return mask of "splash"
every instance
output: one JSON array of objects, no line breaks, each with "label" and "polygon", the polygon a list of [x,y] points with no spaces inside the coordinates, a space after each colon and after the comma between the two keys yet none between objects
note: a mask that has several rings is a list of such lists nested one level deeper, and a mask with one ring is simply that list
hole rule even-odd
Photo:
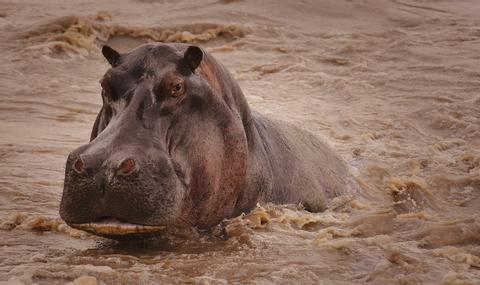
[{"label": "splash", "polygon": [[239,38],[244,37],[248,30],[242,27],[235,25],[226,25],[207,23],[201,23],[181,26],[167,27],[156,27],[134,26],[106,23],[113,18],[110,13],[103,11],[98,13],[93,17],[68,16],[58,18],[37,26],[22,35],[23,39],[25,40],[29,50],[40,50],[50,53],[85,53],[97,51],[100,44],[106,42],[112,38],[122,36],[141,40],[145,42],[172,42],[195,43],[203,43],[220,39],[229,41]]},{"label": "splash", "polygon": [[316,233],[319,237],[312,242],[316,243],[324,237],[328,238],[329,235],[334,235],[343,230],[338,230],[333,226],[347,225],[346,216],[341,213],[327,211],[323,213],[313,213],[305,211],[302,205],[281,205],[267,204],[263,206],[259,205],[249,213],[228,220],[223,224],[221,229],[227,238],[237,240],[241,243],[251,246],[256,246],[251,237],[260,232],[299,232],[303,231]]},{"label": "splash", "polygon": [[54,232],[66,234],[71,236],[75,238],[85,239],[86,238],[91,238],[91,236],[85,232],[74,229],[65,224],[60,218],[53,218],[40,215],[32,214],[28,214],[21,212],[16,212],[3,219],[3,220],[0,224],[0,230],[5,230],[10,231],[16,229],[21,230],[25,230],[37,232]]},{"label": "splash", "polygon": [[427,183],[421,178],[412,176],[413,177],[391,177],[387,179],[386,183],[394,202],[394,209],[399,213],[418,212],[424,209],[430,202],[433,197],[432,193],[429,192]]},{"label": "splash", "polygon": [[67,283],[67,285],[97,285],[98,283],[96,277],[92,276],[90,276],[82,275],[70,283]]}]

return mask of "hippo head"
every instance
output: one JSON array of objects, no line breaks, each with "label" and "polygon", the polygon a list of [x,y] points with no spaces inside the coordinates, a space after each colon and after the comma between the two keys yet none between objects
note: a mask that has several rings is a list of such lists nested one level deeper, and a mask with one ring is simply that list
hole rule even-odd
[{"label": "hippo head", "polygon": [[156,44],[143,45],[128,53],[122,54],[105,45],[101,51],[112,66],[101,79],[103,105],[93,126],[90,142],[71,152],[67,159],[63,194],[60,207],[60,216],[71,226],[96,234],[115,238],[123,235],[155,232],[167,227],[195,226],[205,228],[214,225],[226,217],[232,216],[246,176],[248,146],[245,128],[250,116],[248,106],[238,86],[223,67],[199,47],[182,44]]}]

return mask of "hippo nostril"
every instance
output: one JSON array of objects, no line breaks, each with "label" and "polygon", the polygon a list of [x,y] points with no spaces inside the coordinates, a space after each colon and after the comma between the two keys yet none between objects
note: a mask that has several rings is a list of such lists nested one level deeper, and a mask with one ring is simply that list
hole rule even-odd
[{"label": "hippo nostril", "polygon": [[85,169],[85,165],[82,159],[80,158],[78,158],[73,165],[74,170],[78,172],[78,173],[82,173]]},{"label": "hippo nostril", "polygon": [[125,159],[121,164],[119,169],[120,169],[121,174],[127,175],[132,173],[135,169],[136,168],[136,164],[134,160],[129,158],[127,159]]}]

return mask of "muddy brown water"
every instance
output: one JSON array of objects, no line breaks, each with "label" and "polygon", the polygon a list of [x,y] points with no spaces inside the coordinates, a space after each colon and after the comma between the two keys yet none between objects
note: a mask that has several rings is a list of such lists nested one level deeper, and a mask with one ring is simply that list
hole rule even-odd
[{"label": "muddy brown water", "polygon": [[[480,3],[476,1],[399,0],[395,1],[217,1],[126,1],[1,0],[0,5],[0,75],[0,284],[392,284],[480,284]],[[97,47],[106,42],[123,51],[148,41],[179,41],[196,43],[205,48],[228,67],[240,84],[251,106],[264,113],[299,125],[325,138],[350,164],[364,191],[358,198],[334,200],[325,213],[309,213],[294,205],[260,205],[250,213],[224,222],[210,232],[191,230],[170,233],[168,239],[118,243],[94,237],[68,227],[59,220],[58,209],[63,183],[64,162],[69,151],[86,142],[101,101],[99,79],[108,67]]]}]

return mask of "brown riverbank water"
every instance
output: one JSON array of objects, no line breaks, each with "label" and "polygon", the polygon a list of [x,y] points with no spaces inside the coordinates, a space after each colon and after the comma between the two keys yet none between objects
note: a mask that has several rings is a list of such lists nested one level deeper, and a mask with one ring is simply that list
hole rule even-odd
[{"label": "brown riverbank water", "polygon": [[[2,1],[0,5],[0,241],[0,284],[401,284],[480,284],[480,1],[399,0],[395,1],[252,1],[86,0]],[[101,103],[99,79],[108,66],[97,48],[107,42],[122,51],[149,41],[190,42],[201,45],[228,67],[240,84],[252,107],[271,116],[297,124],[325,138],[350,164],[363,188],[362,195],[353,200],[335,200],[325,213],[309,213],[294,205],[259,205],[252,213],[226,221],[208,233],[194,231],[172,232],[166,240],[116,244],[69,228],[59,220],[58,207],[63,185],[64,164],[69,151],[88,141],[90,130]]]}]

